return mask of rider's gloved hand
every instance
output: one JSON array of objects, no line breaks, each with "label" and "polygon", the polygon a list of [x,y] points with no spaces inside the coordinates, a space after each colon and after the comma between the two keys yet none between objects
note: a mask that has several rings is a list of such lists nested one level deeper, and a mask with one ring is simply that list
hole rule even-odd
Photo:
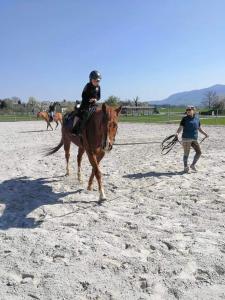
[{"label": "rider's gloved hand", "polygon": [[94,103],[98,100],[94,98],[93,98],[89,100],[90,103]]}]

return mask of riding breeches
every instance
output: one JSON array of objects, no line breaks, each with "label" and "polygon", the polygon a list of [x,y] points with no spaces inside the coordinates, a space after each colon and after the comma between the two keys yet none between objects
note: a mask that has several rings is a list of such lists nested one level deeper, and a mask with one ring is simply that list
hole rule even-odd
[{"label": "riding breeches", "polygon": [[195,155],[193,160],[192,165],[195,165],[200,157],[202,153],[201,150],[200,146],[197,140],[189,139],[183,139],[182,142],[183,147],[184,151],[183,159],[184,165],[184,167],[187,167],[188,163],[188,159],[191,147],[192,148],[195,150]]}]

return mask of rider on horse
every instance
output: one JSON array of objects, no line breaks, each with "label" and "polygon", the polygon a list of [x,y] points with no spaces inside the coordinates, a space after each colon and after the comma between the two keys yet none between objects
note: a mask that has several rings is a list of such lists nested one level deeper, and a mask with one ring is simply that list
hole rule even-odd
[{"label": "rider on horse", "polygon": [[49,109],[48,110],[50,122],[53,121],[54,114],[55,112],[56,102],[52,103],[52,101],[49,106]]},{"label": "rider on horse", "polygon": [[101,89],[99,83],[101,79],[101,75],[98,71],[94,70],[89,75],[89,80],[90,80],[85,86],[82,93],[82,101],[77,113],[76,114],[73,125],[73,131],[72,129],[73,134],[77,135],[81,133],[85,126],[91,114],[95,109],[97,100],[100,100],[101,94]]}]

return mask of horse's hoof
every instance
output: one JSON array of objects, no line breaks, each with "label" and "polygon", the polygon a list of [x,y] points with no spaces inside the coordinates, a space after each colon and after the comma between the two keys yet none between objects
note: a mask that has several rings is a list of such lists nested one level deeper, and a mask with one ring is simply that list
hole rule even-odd
[{"label": "horse's hoof", "polygon": [[107,199],[105,194],[100,194],[99,198],[99,202],[103,201],[107,201],[105,200]]},{"label": "horse's hoof", "polygon": [[79,173],[77,176],[77,178],[80,184],[81,182],[82,184],[82,177]]},{"label": "horse's hoof", "polygon": [[88,186],[87,189],[88,191],[92,191],[94,189],[90,186]]},{"label": "horse's hoof", "polygon": [[66,177],[69,176],[69,173],[66,173],[65,175]]},{"label": "horse's hoof", "polygon": [[99,205],[101,205],[107,200],[106,197],[99,197],[98,204]]}]

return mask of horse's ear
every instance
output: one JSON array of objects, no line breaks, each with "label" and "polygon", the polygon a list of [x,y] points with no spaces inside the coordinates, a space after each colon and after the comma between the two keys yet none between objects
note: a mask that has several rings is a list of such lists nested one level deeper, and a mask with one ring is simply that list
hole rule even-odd
[{"label": "horse's ear", "polygon": [[105,103],[103,103],[102,106],[102,110],[105,114],[107,110],[107,107]]},{"label": "horse's ear", "polygon": [[118,116],[121,111],[122,107],[122,106],[122,105],[116,109],[115,110],[117,114]]}]

